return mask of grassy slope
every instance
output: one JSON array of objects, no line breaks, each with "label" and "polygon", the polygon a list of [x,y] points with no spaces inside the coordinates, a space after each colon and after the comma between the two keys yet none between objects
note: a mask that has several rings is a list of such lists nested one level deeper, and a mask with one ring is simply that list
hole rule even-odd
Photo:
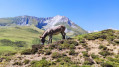
[{"label": "grassy slope", "polygon": [[[0,39],[9,39],[13,41],[17,41],[15,40],[21,41],[25,41],[31,44],[31,42],[33,39],[34,38],[38,38],[38,37],[43,31],[39,29],[35,28],[37,27],[27,26],[23,26],[25,27],[21,26],[21,27],[0,27],[0,36],[1,34]],[[32,32],[32,31],[36,31],[37,32]]]},{"label": "grassy slope", "polygon": [[[0,53],[7,52],[12,51],[10,52],[16,51],[20,49],[20,51],[23,49],[31,48],[31,45],[36,44],[38,43],[34,43],[35,38],[37,41],[40,41],[39,36],[41,36],[44,31],[40,29],[36,28],[38,27],[32,26],[16,26],[18,27],[14,26],[16,27],[0,27],[0,40],[7,39],[7,40],[11,40],[13,42],[19,41],[23,41],[27,43],[28,46],[26,47],[22,47],[18,48],[11,45],[12,46],[4,46],[0,41]],[[53,36],[53,41],[55,41],[61,39],[61,35],[60,34],[58,35]],[[45,39],[48,40],[48,38]],[[38,44],[40,44],[39,42]]]},{"label": "grassy slope", "polygon": [[[47,46],[48,45],[43,46],[43,48],[39,49],[38,54],[38,56],[34,55],[35,56],[34,58],[32,54],[26,55],[22,61],[19,62],[25,63],[23,62],[22,62],[26,57],[30,62],[34,62],[32,61],[34,60],[38,60],[33,63],[31,63],[32,67],[41,67],[45,66],[50,67],[80,67],[119,67],[119,36],[119,31],[115,30],[110,30],[110,29],[108,30],[104,30],[99,32],[91,33],[83,35],[76,36],[76,38],[72,40],[64,40],[64,42],[63,44],[59,42],[51,44]],[[32,51],[23,51],[22,54],[25,53],[30,52]],[[33,59],[28,59],[28,57],[30,57]],[[78,42],[78,44],[75,43]],[[18,65],[17,63],[16,65]],[[47,60],[44,60],[45,59]]]}]

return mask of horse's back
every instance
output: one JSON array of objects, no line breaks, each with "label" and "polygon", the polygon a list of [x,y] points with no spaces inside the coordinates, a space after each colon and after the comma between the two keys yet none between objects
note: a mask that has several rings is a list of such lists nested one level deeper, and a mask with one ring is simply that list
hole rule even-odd
[{"label": "horse's back", "polygon": [[47,32],[51,33],[55,35],[65,31],[65,26],[61,25],[59,25],[54,27],[53,27],[47,30]]}]

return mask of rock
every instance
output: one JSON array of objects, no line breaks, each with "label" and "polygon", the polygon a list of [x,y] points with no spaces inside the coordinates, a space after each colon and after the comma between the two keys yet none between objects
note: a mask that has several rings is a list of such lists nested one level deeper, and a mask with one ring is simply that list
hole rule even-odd
[{"label": "rock", "polygon": [[3,60],[3,58],[0,58],[0,62],[4,61]]},{"label": "rock", "polygon": [[119,43],[119,39],[114,39],[113,41],[117,43]]}]

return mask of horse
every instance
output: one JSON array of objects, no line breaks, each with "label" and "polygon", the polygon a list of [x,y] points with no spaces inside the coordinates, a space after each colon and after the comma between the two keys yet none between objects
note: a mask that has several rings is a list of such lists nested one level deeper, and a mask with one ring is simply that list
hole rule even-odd
[{"label": "horse", "polygon": [[47,29],[42,35],[41,37],[40,35],[40,38],[43,46],[45,42],[45,39],[48,35],[49,37],[49,42],[47,43],[51,42],[52,44],[52,37],[53,35],[57,35],[57,34],[61,33],[62,37],[62,39],[66,39],[65,38],[66,33],[64,32],[65,30],[65,26],[61,25],[58,26],[57,26]]}]

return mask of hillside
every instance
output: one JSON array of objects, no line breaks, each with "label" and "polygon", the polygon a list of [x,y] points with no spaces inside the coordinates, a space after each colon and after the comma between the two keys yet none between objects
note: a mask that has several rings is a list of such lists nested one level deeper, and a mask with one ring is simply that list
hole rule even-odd
[{"label": "hillside", "polygon": [[[0,29],[0,54],[1,56],[4,52],[4,54],[13,52],[17,52],[22,51],[22,50],[28,48],[26,49],[31,48],[32,43],[33,44],[40,44],[40,40],[39,36],[41,36],[44,31],[45,30],[42,30],[32,25],[33,26],[1,26]],[[61,35],[60,34],[56,36],[53,36],[53,41],[60,40],[61,39]],[[48,40],[48,38],[45,39]]]},{"label": "hillside", "polygon": [[53,17],[41,18],[32,16],[28,16],[24,15],[26,16],[21,16],[6,18],[0,18],[0,26],[28,26],[33,25],[41,29],[45,29],[45,30],[49,28],[53,27],[57,25],[62,25],[66,26],[66,32],[72,34],[74,37],[74,35],[83,34],[87,33],[87,31],[86,31],[79,26],[77,25],[68,18],[67,17],[58,15]]},{"label": "hillside", "polygon": [[118,67],[119,65],[119,32],[118,30],[114,30],[108,29],[109,30],[105,30],[98,32],[81,35],[79,35],[74,38],[63,40],[58,41],[51,44],[45,45],[36,45],[32,46],[32,49],[27,49],[19,53],[14,54],[10,54],[6,56],[1,57],[1,65],[15,67],[34,67]]}]

